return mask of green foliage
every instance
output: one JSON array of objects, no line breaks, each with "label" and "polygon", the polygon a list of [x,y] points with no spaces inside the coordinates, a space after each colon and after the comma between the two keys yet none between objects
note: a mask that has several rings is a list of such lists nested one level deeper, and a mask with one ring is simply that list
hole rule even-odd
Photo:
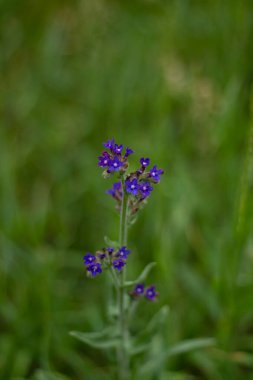
[{"label": "green foliage", "polygon": [[[107,318],[105,304],[111,296],[106,276],[92,280],[86,278],[82,264],[83,253],[103,246],[102,236],[108,233],[113,241],[117,239],[118,216],[113,202],[105,192],[113,181],[103,179],[96,165],[102,142],[111,137],[133,149],[165,169],[165,176],[129,233],[132,252],[129,258],[128,277],[135,279],[148,262],[158,262],[151,275],[160,292],[159,302],[153,304],[143,301],[139,306],[132,333],[144,333],[151,326],[155,333],[148,346],[141,338],[133,348],[133,366],[136,376],[154,362],[155,355],[165,355],[159,370],[150,375],[151,380],[200,380],[252,379],[253,277],[253,195],[253,94],[252,89],[253,25],[252,2],[226,1],[135,0],[131,1],[80,0],[72,1],[5,1],[0,3],[0,80],[0,352],[0,380],[29,380],[107,380],[114,369],[107,364],[113,361],[111,350],[96,350],[69,335],[69,331],[101,331]],[[209,339],[199,350],[187,351],[188,343],[205,336],[215,338],[215,346]],[[161,318],[157,326],[150,320],[157,311]],[[132,156],[133,169],[139,157]],[[173,356],[173,350],[185,351]]]}]

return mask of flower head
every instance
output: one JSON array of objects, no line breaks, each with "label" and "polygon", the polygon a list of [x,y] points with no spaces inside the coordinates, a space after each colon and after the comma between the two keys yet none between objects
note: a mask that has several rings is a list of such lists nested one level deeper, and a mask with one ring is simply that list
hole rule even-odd
[{"label": "flower head", "polygon": [[98,274],[103,272],[102,271],[101,264],[99,263],[94,263],[90,264],[87,268],[87,271],[91,273],[92,277],[94,277]]},{"label": "flower head", "polygon": [[84,264],[87,265],[88,265],[96,261],[96,257],[90,253],[88,253],[83,257],[84,261]]},{"label": "flower head", "polygon": [[143,197],[145,198],[150,195],[150,194],[153,189],[153,187],[148,183],[150,182],[142,182],[139,187],[140,190]]},{"label": "flower head", "polygon": [[113,267],[118,270],[121,271],[124,266],[125,266],[126,262],[124,260],[120,259],[115,259],[113,262]]},{"label": "flower head", "polygon": [[158,295],[158,294],[155,290],[155,286],[151,285],[153,286],[148,287],[145,292],[145,295],[147,299],[151,301],[155,301]]},{"label": "flower head", "polygon": [[126,249],[126,246],[122,246],[118,251],[116,255],[118,257],[122,259],[127,259],[128,255],[132,252],[131,251]]},{"label": "flower head", "polygon": [[108,152],[104,151],[100,157],[99,155],[99,159],[98,166],[105,167],[107,167],[109,164],[110,156]]},{"label": "flower head", "polygon": [[114,139],[111,140],[108,140],[105,144],[105,142],[103,143],[104,147],[111,150],[112,152],[115,144]]},{"label": "flower head", "polygon": [[142,158],[141,157],[140,162],[143,168],[146,168],[150,163],[150,159],[148,158]]},{"label": "flower head", "polygon": [[138,296],[143,295],[145,288],[144,284],[137,284],[134,289],[133,294],[133,295]]},{"label": "flower head", "polygon": [[112,149],[112,151],[116,154],[121,154],[123,147],[122,143],[121,145],[119,145],[115,143],[115,144]]},{"label": "flower head", "polygon": [[116,193],[119,192],[119,196],[121,192],[121,182],[117,182],[115,183],[114,183],[112,188],[108,190],[107,189],[107,194],[109,194],[113,196],[111,197],[116,197]]},{"label": "flower head", "polygon": [[128,180],[126,180],[126,191],[127,193],[131,193],[136,196],[138,195],[139,187],[138,181],[135,177],[132,181]]},{"label": "flower head", "polygon": [[109,164],[108,171],[111,172],[118,171],[121,167],[123,164],[116,155],[114,158],[109,160]]},{"label": "flower head", "polygon": [[106,249],[109,255],[110,255],[114,252],[114,248],[110,247],[109,247]]},{"label": "flower head", "polygon": [[125,158],[134,153],[134,152],[131,148],[127,147],[126,146]]},{"label": "flower head", "polygon": [[160,175],[161,175],[165,172],[161,169],[157,169],[157,168],[156,164],[151,170],[150,168],[149,175],[153,180],[158,181],[160,180]]}]

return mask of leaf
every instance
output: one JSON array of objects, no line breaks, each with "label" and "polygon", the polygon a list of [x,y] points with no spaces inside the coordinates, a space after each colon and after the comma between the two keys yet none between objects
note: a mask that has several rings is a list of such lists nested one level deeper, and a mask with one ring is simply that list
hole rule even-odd
[{"label": "leaf", "polygon": [[146,278],[153,267],[156,266],[156,262],[151,262],[144,268],[140,275],[137,279],[133,281],[129,281],[125,282],[123,286],[126,287],[131,286],[135,284],[143,282]]},{"label": "leaf", "polygon": [[198,339],[194,339],[182,341],[168,349],[166,352],[166,350],[159,355],[156,355],[156,359],[154,360],[150,360],[140,368],[139,374],[142,375],[149,373],[153,373],[163,366],[167,359],[175,355],[184,353],[189,352],[189,351],[206,347],[213,346],[215,343],[215,339],[211,338],[200,338]]},{"label": "leaf", "polygon": [[114,241],[110,239],[106,236],[104,238],[105,244],[109,247],[111,247],[115,249],[119,249],[120,247],[120,246],[119,242],[115,241]]},{"label": "leaf", "polygon": [[166,320],[168,316],[169,312],[169,306],[167,305],[162,306],[159,310],[153,317],[149,323],[146,328],[142,333],[141,331],[141,335],[144,335],[152,333],[155,329],[156,332],[159,325],[160,328]]},{"label": "leaf", "polygon": [[43,369],[38,369],[35,374],[33,378],[35,380],[67,380],[70,379],[61,374],[42,370]]},{"label": "leaf", "polygon": [[105,349],[114,348],[118,346],[120,342],[120,340],[116,338],[111,339],[111,338],[104,337],[104,339],[101,335],[100,338],[97,333],[84,333],[76,331],[71,331],[70,334],[72,336],[92,347],[101,349]]}]

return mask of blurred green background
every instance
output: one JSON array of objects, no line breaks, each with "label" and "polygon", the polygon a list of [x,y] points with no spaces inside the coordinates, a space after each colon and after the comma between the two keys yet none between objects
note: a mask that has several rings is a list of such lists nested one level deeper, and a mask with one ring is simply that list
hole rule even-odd
[{"label": "blurred green background", "polygon": [[97,161],[103,142],[112,137],[135,150],[133,164],[141,157],[148,157],[167,171],[129,235],[129,246],[133,250],[128,271],[131,280],[150,261],[157,261],[158,265],[150,275],[149,281],[157,283],[160,293],[159,303],[143,305],[145,313],[136,318],[136,328],[141,329],[158,308],[167,303],[171,311],[163,329],[162,347],[168,347],[182,340],[201,337],[215,337],[217,344],[213,347],[174,357],[164,363],[149,379],[166,380],[208,379],[213,380],[253,379],[253,192],[253,5],[251,1],[128,0],[66,0],[38,1],[2,0],[0,4],[0,237],[0,379],[65,380],[111,380],[113,357],[86,346],[69,335],[70,330],[92,331],[102,329],[106,322],[106,276],[99,277],[94,281],[86,280],[82,260],[85,251],[94,251],[104,245],[103,237],[118,238],[118,220],[113,201],[104,193],[113,181],[103,179]]}]

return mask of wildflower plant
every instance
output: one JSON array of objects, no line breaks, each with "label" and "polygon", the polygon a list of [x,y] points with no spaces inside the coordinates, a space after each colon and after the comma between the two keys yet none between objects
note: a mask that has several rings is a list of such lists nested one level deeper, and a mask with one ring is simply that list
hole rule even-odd
[{"label": "wildflower plant", "polygon": [[[136,281],[127,281],[126,274],[128,260],[134,260],[134,254],[129,248],[127,238],[128,227],[134,223],[137,214],[147,202],[149,197],[159,183],[164,172],[155,165],[151,166],[150,159],[142,157],[139,160],[139,167],[134,172],[129,172],[129,158],[134,152],[131,148],[118,144],[113,139],[103,143],[105,149],[98,158],[98,166],[103,168],[103,178],[116,177],[116,181],[107,192],[116,202],[116,208],[120,214],[119,233],[119,238],[117,242],[105,239],[106,246],[93,253],[87,252],[82,259],[88,277],[93,278],[108,272],[112,279],[112,283],[116,291],[116,310],[113,321],[113,325],[100,332],[92,333],[71,332],[71,335],[91,346],[103,349],[116,349],[117,355],[117,379],[122,380],[133,379],[130,360],[135,355],[147,350],[148,344],[139,344],[138,338],[131,333],[130,325],[139,302],[143,300],[151,303],[157,301],[159,294],[155,285],[145,283],[147,276],[156,263],[151,263],[146,266]],[[166,318],[169,309],[164,305],[147,327],[149,334],[153,327]],[[147,375],[150,367],[148,362],[146,369],[139,373],[137,378]]]}]

